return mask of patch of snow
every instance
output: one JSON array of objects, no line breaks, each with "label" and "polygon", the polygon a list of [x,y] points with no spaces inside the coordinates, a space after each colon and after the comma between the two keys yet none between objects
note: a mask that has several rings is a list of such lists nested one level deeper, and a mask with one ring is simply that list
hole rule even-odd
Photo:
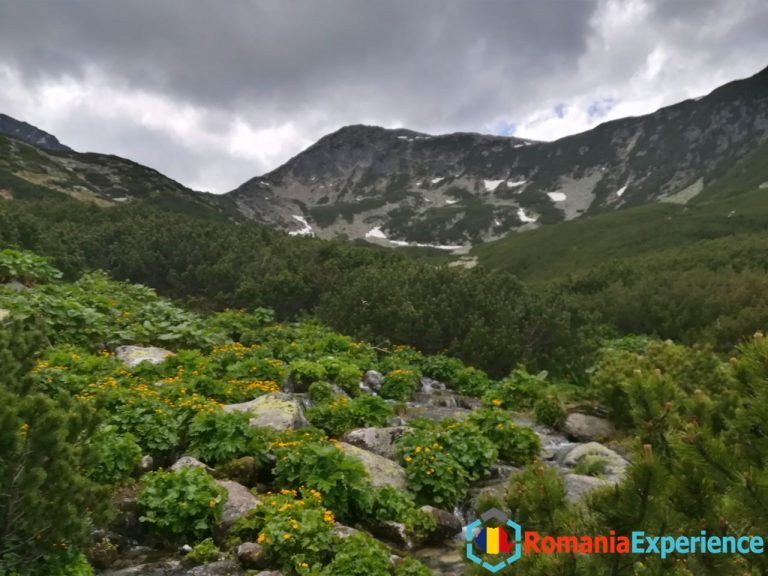
[{"label": "patch of snow", "polygon": [[411,137],[403,135],[397,137],[398,139],[407,141],[411,141],[413,140]]},{"label": "patch of snow", "polygon": [[547,194],[552,201],[557,202],[562,202],[566,200],[567,198],[566,194],[561,192],[549,192],[551,193],[547,193]]},{"label": "patch of snow", "polygon": [[437,178],[432,178],[431,181],[432,184],[438,184],[444,180],[446,178],[444,177],[435,177]]},{"label": "patch of snow", "polygon": [[621,197],[624,194],[628,187],[628,185],[624,185],[623,187],[619,189],[616,193],[617,197]]},{"label": "patch of snow", "polygon": [[495,191],[496,189],[504,180],[485,180],[483,181],[485,188],[485,190],[489,192]]},{"label": "patch of snow", "polygon": [[512,147],[514,148],[520,148],[525,146],[525,144],[517,144]]},{"label": "patch of snow", "polygon": [[272,185],[268,182],[260,181],[259,183],[260,185],[268,187]]},{"label": "patch of snow", "polygon": [[266,200],[269,200],[269,197],[267,196],[262,197]]},{"label": "patch of snow", "polygon": [[129,198],[127,197],[120,197],[118,198],[113,198],[113,201],[121,203],[129,201]]},{"label": "patch of snow", "polygon": [[422,197],[424,201],[432,203],[432,200],[426,196],[422,196]]},{"label": "patch of snow", "polygon": [[532,217],[528,216],[523,208],[518,208],[517,215],[521,222],[526,223],[531,223],[536,222],[537,219]]},{"label": "patch of snow", "polygon": [[502,223],[500,219],[499,218],[495,218],[494,221],[494,225],[498,227],[502,225]]},{"label": "patch of snow", "polygon": [[508,180],[506,182],[506,186],[509,187],[517,187],[525,185],[528,182],[525,180],[520,180],[516,181]]},{"label": "patch of snow", "polygon": [[457,250],[464,247],[460,245],[445,245],[422,243],[415,243],[399,240],[388,240],[391,244],[402,247],[408,247],[406,246],[417,247],[425,247],[438,249],[443,250]]},{"label": "patch of snow", "polygon": [[312,228],[304,217],[299,215],[292,215],[293,220],[294,219],[303,225],[303,228],[299,229],[300,230],[289,231],[289,236],[314,236],[314,232]]},{"label": "patch of snow", "polygon": [[768,181],[767,181],[760,184],[759,189],[768,189]]},{"label": "patch of snow", "polygon": [[382,239],[386,240],[387,238],[381,229],[381,227],[374,227],[365,234],[365,238],[373,238]]},{"label": "patch of snow", "polygon": [[457,203],[459,201],[455,199],[446,199],[445,202],[446,205],[452,205]]}]

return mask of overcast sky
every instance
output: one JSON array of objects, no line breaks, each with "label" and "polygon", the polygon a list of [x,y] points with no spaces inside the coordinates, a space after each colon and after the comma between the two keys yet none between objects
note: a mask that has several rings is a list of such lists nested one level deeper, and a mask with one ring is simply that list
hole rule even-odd
[{"label": "overcast sky", "polygon": [[768,64],[768,4],[765,0],[103,0],[0,0],[0,111],[39,126],[77,150],[113,153],[147,164],[193,188],[223,192],[272,169],[325,134],[347,124],[364,123],[439,133],[464,130],[548,140],[587,129],[608,119],[645,113],[680,100],[704,94],[724,82],[754,74]]}]

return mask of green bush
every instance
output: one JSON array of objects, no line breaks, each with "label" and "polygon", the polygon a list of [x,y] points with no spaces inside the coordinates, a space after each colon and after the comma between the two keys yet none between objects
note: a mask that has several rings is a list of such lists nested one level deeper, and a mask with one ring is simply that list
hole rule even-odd
[{"label": "green bush", "polygon": [[143,486],[137,498],[142,514],[139,521],[150,525],[161,536],[169,539],[198,538],[207,534],[220,517],[227,494],[225,489],[217,484],[206,472],[198,468],[185,467],[175,471],[161,471],[147,473],[142,480]]},{"label": "green bush", "polygon": [[321,381],[322,382],[315,382],[309,386],[308,392],[310,398],[314,404],[328,403],[334,399],[336,395],[333,387],[330,383]]},{"label": "green bush", "polygon": [[14,280],[29,285],[42,282],[50,282],[62,278],[62,273],[50,265],[47,259],[30,252],[3,248],[0,252],[0,284]]},{"label": "green bush", "polygon": [[192,455],[213,466],[247,455],[255,456],[258,462],[265,462],[267,446],[267,436],[263,430],[250,426],[250,414],[238,411],[228,412],[217,410],[212,412],[202,411],[193,417],[188,428],[188,452]]},{"label": "green bush", "polygon": [[381,390],[381,396],[385,398],[403,401],[411,400],[418,389],[420,384],[419,374],[415,371],[406,369],[395,369],[386,374]]},{"label": "green bush", "polygon": [[528,467],[520,473],[512,476],[507,488],[505,498],[506,504],[512,518],[530,530],[536,530],[546,533],[558,533],[564,523],[560,519],[562,514],[567,512],[566,492],[564,482],[557,470],[542,463],[537,463]]},{"label": "green bush", "polygon": [[435,522],[433,516],[418,509],[412,497],[407,493],[389,486],[377,488],[374,492],[372,505],[366,519],[371,522],[393,521],[403,524],[416,541],[427,535],[435,529]]},{"label": "green bush", "polygon": [[483,435],[493,442],[497,449],[500,460],[520,466],[530,463],[537,458],[541,448],[540,439],[531,429],[517,426],[507,412],[499,409],[483,409],[475,410],[470,414],[469,421],[477,426]]},{"label": "green bush", "polygon": [[316,382],[327,380],[327,373],[325,367],[318,362],[307,360],[293,360],[290,365],[290,378],[296,392],[302,392],[308,390],[309,386]]},{"label": "green bush", "polygon": [[476,368],[470,367],[465,367],[455,372],[452,384],[454,389],[462,394],[470,396],[479,397],[483,395],[491,386],[491,381],[486,373]]},{"label": "green bush", "polygon": [[351,396],[356,396],[359,392],[359,385],[362,375],[362,370],[356,365],[342,360],[339,358],[330,356],[319,359],[319,362],[325,370],[326,378],[331,382],[337,385]]},{"label": "green bush", "polygon": [[318,491],[322,494],[323,504],[328,508],[342,521],[349,521],[359,516],[361,512],[369,508],[371,503],[371,494],[366,470],[359,461],[346,455],[334,445],[320,442],[300,442],[281,453],[274,471],[276,485],[291,488],[307,487]]},{"label": "green bush", "polygon": [[425,356],[420,365],[422,374],[428,377],[451,386],[455,386],[456,374],[466,367],[461,360],[440,354],[436,355]]},{"label": "green bush", "polygon": [[362,576],[385,575],[390,574],[391,566],[388,551],[381,543],[362,533],[356,533],[343,540],[338,546],[334,558],[320,573],[324,576]]},{"label": "green bush", "polygon": [[410,558],[406,558],[396,562],[394,572],[395,576],[432,576],[432,572],[424,565],[415,559]]},{"label": "green bush", "polygon": [[345,396],[336,396],[329,402],[316,405],[307,410],[306,417],[311,423],[333,437],[337,437],[350,430],[355,428],[377,426],[384,426],[393,414],[392,408],[383,400],[377,397],[364,395],[350,400]]},{"label": "green bush", "polygon": [[220,557],[221,551],[211,538],[207,538],[193,547],[193,549],[187,554],[185,558],[195,564],[199,565],[214,562]]},{"label": "green bush", "polygon": [[567,415],[563,404],[556,391],[550,390],[537,400],[534,405],[534,412],[537,423],[556,429],[560,429],[564,423]]},{"label": "green bush", "polygon": [[529,410],[547,387],[547,372],[541,372],[533,376],[521,367],[512,371],[507,378],[495,383],[488,389],[482,397],[487,404],[510,410]]},{"label": "green bush", "polygon": [[127,479],[136,469],[142,457],[142,451],[132,434],[120,434],[114,426],[107,425],[98,430],[88,444],[88,452],[91,460],[85,474],[93,480],[101,484],[117,484]]},{"label": "green bush", "polygon": [[493,442],[483,435],[480,429],[471,422],[461,421],[450,422],[445,421],[443,427],[438,434],[436,440],[438,449],[443,449],[455,459],[465,470],[470,481],[486,477],[497,460],[498,452]]}]

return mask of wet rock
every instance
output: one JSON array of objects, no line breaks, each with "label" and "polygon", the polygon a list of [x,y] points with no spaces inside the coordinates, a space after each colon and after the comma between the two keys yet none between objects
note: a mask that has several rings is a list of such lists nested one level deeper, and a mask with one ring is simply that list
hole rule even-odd
[{"label": "wet rock", "polygon": [[409,406],[404,416],[407,421],[417,418],[428,418],[436,422],[439,422],[448,418],[455,419],[461,419],[466,418],[469,414],[471,410],[457,407],[451,408],[447,407],[427,406]]},{"label": "wet rock", "polygon": [[566,498],[570,501],[574,502],[580,500],[589,493],[595,490],[604,487],[614,484],[604,479],[589,476],[574,474],[567,474],[564,478],[566,493]]},{"label": "wet rock", "polygon": [[117,560],[119,556],[119,551],[118,547],[108,536],[104,536],[90,545],[86,551],[86,556],[91,565],[98,569],[106,569],[113,565]]},{"label": "wet rock", "polygon": [[590,415],[579,413],[571,413],[567,418],[563,427],[563,431],[567,437],[573,440],[584,442],[604,440],[615,435],[616,431],[612,423],[606,419]]},{"label": "wet rock", "polygon": [[405,525],[401,523],[393,521],[383,521],[371,527],[371,533],[378,538],[386,541],[403,550],[411,550],[414,546],[414,542]]},{"label": "wet rock", "polygon": [[225,488],[227,492],[227,499],[223,508],[222,518],[220,528],[225,534],[236,521],[244,516],[251,510],[261,504],[261,501],[248,490],[245,486],[229,480],[217,480],[216,483]]},{"label": "wet rock", "polygon": [[257,573],[256,576],[283,576],[283,573],[278,571],[274,571],[270,570],[271,571],[262,571]]},{"label": "wet rock", "polygon": [[368,472],[371,483],[373,487],[390,486],[403,490],[406,488],[406,475],[404,469],[397,463],[384,457],[369,451],[365,450],[344,442],[339,442],[339,448],[348,455],[361,461]]},{"label": "wet rock", "polygon": [[306,427],[308,423],[304,416],[300,401],[289,394],[278,392],[264,395],[248,402],[226,405],[222,409],[227,412],[237,411],[249,413],[252,417],[250,421],[251,425],[257,427],[266,427],[281,431]]},{"label": "wet rock", "polygon": [[341,539],[345,539],[359,532],[359,530],[339,523],[335,523],[333,527],[333,532],[337,537]]},{"label": "wet rock", "polygon": [[179,470],[183,468],[199,468],[209,473],[213,473],[213,469],[208,466],[202,462],[193,457],[189,456],[182,456],[172,465],[170,469],[174,471]]},{"label": "wet rock", "polygon": [[125,346],[121,346],[116,349],[115,354],[118,360],[121,360],[127,368],[133,368],[142,362],[148,362],[152,364],[158,364],[163,362],[169,356],[174,354],[170,351],[156,347]]},{"label": "wet rock", "polygon": [[236,550],[236,555],[241,565],[246,568],[251,569],[261,569],[266,568],[268,564],[264,557],[264,550],[259,544],[251,542],[246,542],[239,545]]},{"label": "wet rock", "polygon": [[435,529],[428,537],[428,542],[436,543],[451,539],[462,531],[462,522],[453,513],[428,505],[420,507],[421,511],[430,515],[435,521]]},{"label": "wet rock", "polygon": [[425,548],[413,552],[414,557],[422,562],[436,574],[443,576],[461,576],[465,574],[466,567],[465,563],[466,555],[457,547],[451,547],[447,548],[439,547],[433,548]]},{"label": "wet rock", "polygon": [[383,384],[384,380],[384,376],[379,372],[375,370],[368,370],[364,375],[361,384],[376,393],[379,393]]},{"label": "wet rock", "polygon": [[142,474],[148,472],[152,470],[154,466],[154,458],[150,455],[144,455],[141,460],[139,464],[139,469]]},{"label": "wet rock", "polygon": [[561,466],[571,469],[575,468],[581,463],[590,461],[595,462],[599,461],[601,464],[603,478],[609,481],[618,481],[623,477],[629,464],[624,458],[614,451],[596,442],[591,442],[584,444],[580,444],[573,447],[567,447],[561,450],[556,456],[556,460]]},{"label": "wet rock", "polygon": [[112,518],[110,524],[110,528],[113,532],[133,538],[139,538],[142,534],[142,526],[139,520],[140,514],[137,498],[139,488],[135,485],[118,487],[115,491],[112,498]]},{"label": "wet rock", "polygon": [[139,564],[100,572],[100,576],[184,576],[188,573],[180,561],[173,559],[167,559],[159,561]]},{"label": "wet rock", "polygon": [[198,566],[191,569],[186,572],[186,576],[244,576],[245,573],[237,562],[230,560],[221,560],[218,561]]},{"label": "wet rock", "polygon": [[420,377],[420,385],[421,387],[420,392],[424,394],[430,394],[434,393],[438,391],[445,391],[447,388],[445,384],[436,380],[426,377]]},{"label": "wet rock", "polygon": [[374,453],[389,459],[394,459],[395,455],[395,443],[409,428],[400,426],[391,427],[377,428],[373,427],[356,429],[348,432],[342,436],[341,440],[352,445]]}]

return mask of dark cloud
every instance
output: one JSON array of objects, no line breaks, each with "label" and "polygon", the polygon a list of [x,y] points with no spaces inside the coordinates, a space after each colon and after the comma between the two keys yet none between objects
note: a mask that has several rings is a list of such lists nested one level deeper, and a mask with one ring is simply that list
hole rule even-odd
[{"label": "dark cloud", "polygon": [[594,102],[611,101],[610,114],[652,107],[746,73],[768,64],[768,4],[761,0],[384,0],[230,0],[226,2],[163,0],[38,0],[27,2],[0,0],[0,74],[12,79],[13,88],[0,95],[0,107],[9,114],[20,113],[74,145],[129,155],[188,183],[223,190],[282,161],[325,132],[353,122],[404,125],[423,131],[478,130],[529,130],[533,137],[551,137],[587,127],[605,114],[595,114]]}]

